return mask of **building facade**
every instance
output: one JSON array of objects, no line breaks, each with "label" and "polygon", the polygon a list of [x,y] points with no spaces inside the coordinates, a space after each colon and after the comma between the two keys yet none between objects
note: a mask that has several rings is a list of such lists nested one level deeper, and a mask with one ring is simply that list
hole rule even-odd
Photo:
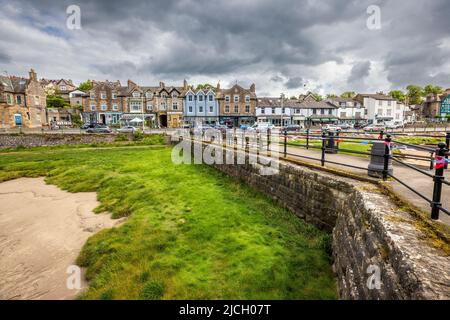
[{"label": "building facade", "polygon": [[242,124],[252,125],[256,120],[256,108],[257,100],[254,83],[251,85],[249,89],[245,89],[237,84],[228,89],[221,89],[219,84],[216,89],[217,99],[219,103],[219,123],[236,127]]},{"label": "building facade", "polygon": [[300,120],[297,116],[294,121],[295,111],[299,108],[299,102],[295,99],[285,99],[270,97],[263,97],[257,99],[257,105],[256,112],[257,122],[262,123],[268,123],[277,126],[284,126],[294,124],[296,120]]},{"label": "building facade", "polygon": [[441,94],[435,94],[431,93],[426,96],[424,101],[422,104],[422,109],[423,117],[427,119],[437,119],[446,118],[447,114],[450,114],[450,110],[447,109],[448,103],[448,97],[450,94],[450,88]]},{"label": "building facade", "polygon": [[367,120],[369,124],[381,124],[394,123],[403,125],[404,121],[405,111],[405,105],[397,103],[397,101],[393,97],[380,93],[376,94],[358,94],[355,98],[358,102],[362,104],[367,111]]},{"label": "building facade", "polygon": [[204,124],[214,125],[219,123],[219,103],[216,97],[216,89],[211,88],[207,89],[200,89],[196,90],[190,87],[184,93],[183,109],[184,107],[184,123],[194,127]]},{"label": "building facade", "polygon": [[0,76],[0,128],[13,128],[17,127],[30,128],[38,128],[47,124],[46,107],[46,94],[38,79],[35,71],[32,68],[29,73],[29,78],[25,78],[12,76]]},{"label": "building facade", "polygon": [[69,96],[70,92],[76,90],[77,87],[73,84],[72,80],[68,79],[58,79],[60,80],[47,79],[41,78],[40,82],[47,94],[48,95],[56,95],[60,96],[69,103],[70,98]]},{"label": "building facade", "polygon": [[119,81],[114,82],[108,81],[92,81],[92,88],[86,92],[82,103],[83,109],[82,117],[84,123],[97,123],[109,125],[119,125],[120,117],[126,109],[126,99],[127,97]]},{"label": "building facade", "polygon": [[358,101],[352,98],[333,97],[326,100],[337,107],[336,113],[339,123],[358,124],[364,124],[366,121],[366,110],[362,104]]}]

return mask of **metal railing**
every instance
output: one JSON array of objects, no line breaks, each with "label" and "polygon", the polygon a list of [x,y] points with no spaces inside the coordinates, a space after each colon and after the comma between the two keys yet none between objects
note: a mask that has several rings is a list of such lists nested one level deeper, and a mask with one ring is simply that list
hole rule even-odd
[{"label": "metal railing", "polygon": [[[390,177],[431,205],[431,218],[435,220],[439,218],[439,212],[443,212],[450,216],[450,211],[442,206],[441,202],[443,185],[450,186],[449,182],[445,180],[444,173],[448,166],[448,160],[450,141],[450,132],[446,132],[446,135],[432,136],[435,138],[440,138],[446,141],[438,143],[437,148],[432,148],[420,145],[413,144],[392,139],[392,135],[401,136],[401,134],[386,134],[382,130],[377,138],[369,137],[354,136],[360,134],[369,135],[369,133],[347,132],[329,132],[323,131],[320,135],[312,133],[308,129],[303,132],[289,133],[285,131],[281,133],[283,139],[278,142],[283,145],[283,152],[284,158],[291,157],[296,157],[311,160],[320,161],[321,167],[328,163],[361,170],[368,171],[368,166],[364,167],[353,164],[335,161],[326,158],[326,153],[341,153],[367,156],[371,158],[383,157],[383,169],[381,173],[382,180],[386,180]],[[433,179],[433,194],[431,199],[426,196],[404,181],[394,174],[390,173],[390,161],[400,165]],[[351,142],[367,144],[373,144],[374,141],[384,141],[385,148],[383,154],[375,154],[371,152],[346,149],[338,147],[341,142]],[[321,151],[320,159],[296,153],[289,152],[287,147],[298,148],[315,149]],[[400,146],[411,148],[429,153],[430,156],[407,154],[394,154],[393,149]],[[434,175],[403,160],[410,160],[426,162],[429,166],[429,170],[435,169]],[[305,143],[289,142],[290,135],[305,141]],[[316,140],[319,144],[310,142]],[[348,134],[354,134],[349,137]]]}]

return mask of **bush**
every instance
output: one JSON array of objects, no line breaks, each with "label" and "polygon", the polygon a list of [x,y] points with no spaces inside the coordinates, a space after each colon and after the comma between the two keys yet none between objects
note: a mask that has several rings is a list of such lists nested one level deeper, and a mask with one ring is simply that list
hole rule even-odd
[{"label": "bush", "polygon": [[144,137],[144,135],[140,130],[136,130],[135,132],[134,130],[133,137],[133,141],[142,141]]},{"label": "bush", "polygon": [[116,142],[128,141],[129,140],[127,135],[122,133],[121,133],[117,135],[115,139]]}]

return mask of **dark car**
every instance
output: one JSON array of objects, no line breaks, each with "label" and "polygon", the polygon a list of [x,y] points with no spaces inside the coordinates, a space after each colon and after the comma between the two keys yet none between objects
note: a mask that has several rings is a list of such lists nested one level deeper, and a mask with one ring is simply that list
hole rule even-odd
[{"label": "dark car", "polygon": [[288,125],[282,128],[283,131],[292,132],[299,132],[301,128],[300,125]]},{"label": "dark car", "polygon": [[85,130],[91,128],[93,128],[95,124],[85,123],[87,124],[83,124],[80,128],[80,129]]},{"label": "dark car", "polygon": [[88,133],[111,133],[112,131],[108,126],[104,125],[96,124],[97,125],[93,125],[93,127],[89,127],[86,131]]}]

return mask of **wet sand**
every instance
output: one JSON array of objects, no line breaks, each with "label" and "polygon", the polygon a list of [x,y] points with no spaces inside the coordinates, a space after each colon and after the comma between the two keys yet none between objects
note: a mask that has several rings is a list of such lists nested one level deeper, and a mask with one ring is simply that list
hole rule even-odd
[{"label": "wet sand", "polygon": [[52,185],[46,185],[43,178],[21,178],[14,180],[0,183],[0,299],[73,299],[87,286],[82,275],[81,289],[68,289],[66,283],[70,274],[66,272],[68,267],[75,264],[76,259],[83,245],[90,236],[102,229],[112,227],[124,220],[112,220],[108,214],[95,214],[91,211],[99,204],[96,199],[96,193],[70,193],[62,190]]}]

